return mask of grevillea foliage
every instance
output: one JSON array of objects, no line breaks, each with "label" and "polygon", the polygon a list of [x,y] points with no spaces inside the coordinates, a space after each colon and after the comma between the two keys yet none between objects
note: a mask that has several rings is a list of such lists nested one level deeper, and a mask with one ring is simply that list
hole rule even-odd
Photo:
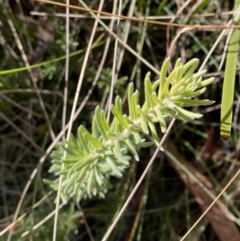
[{"label": "grevillea foliage", "polygon": [[[56,179],[52,181],[47,181],[54,189],[58,188],[60,174],[63,178],[61,190],[61,197],[65,200],[73,196],[79,200],[84,197],[91,197],[97,195],[103,198],[110,186],[110,176],[121,178],[125,170],[129,165],[130,156],[127,153],[131,153],[138,162],[139,158],[137,149],[148,146],[154,143],[158,146],[159,140],[156,128],[156,124],[160,125],[161,131],[164,133],[167,127],[165,119],[168,117],[173,117],[177,114],[177,118],[184,121],[190,121],[201,117],[201,114],[195,113],[185,109],[185,107],[191,107],[203,105],[211,105],[213,102],[209,100],[199,100],[195,98],[205,92],[206,86],[213,82],[213,78],[202,80],[205,70],[194,73],[199,63],[198,59],[193,59],[184,64],[178,59],[171,74],[167,75],[170,60],[166,59],[163,64],[157,81],[151,82],[149,72],[144,79],[144,101],[143,105],[139,105],[139,94],[138,90],[134,90],[134,86],[131,82],[128,87],[128,100],[129,115],[124,114],[122,108],[122,99],[117,95],[114,105],[110,106],[113,117],[111,123],[108,122],[104,111],[97,107],[92,122],[91,133],[83,126],[79,126],[76,138],[72,135],[69,141],[60,143],[52,153],[52,165],[49,171],[56,175]],[[141,133],[149,136],[154,142],[146,142]],[[66,155],[63,161],[63,155],[65,149]]]}]

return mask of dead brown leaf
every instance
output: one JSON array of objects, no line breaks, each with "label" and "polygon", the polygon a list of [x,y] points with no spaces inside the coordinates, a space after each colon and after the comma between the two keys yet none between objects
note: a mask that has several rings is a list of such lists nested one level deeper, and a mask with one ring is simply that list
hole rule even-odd
[{"label": "dead brown leaf", "polygon": [[[211,224],[214,231],[221,241],[240,241],[240,234],[238,229],[234,222],[227,217],[225,211],[227,206],[222,202],[220,201],[213,206],[207,213],[206,216]],[[181,178],[188,187],[191,192],[192,193],[203,212],[207,209],[212,202],[213,201],[211,197],[189,176],[177,165],[170,159],[170,163],[178,173]],[[166,147],[168,151],[178,159],[199,181],[206,186],[206,187],[213,195],[217,196],[212,183],[202,174],[190,163],[179,153],[175,145],[169,141]]]}]

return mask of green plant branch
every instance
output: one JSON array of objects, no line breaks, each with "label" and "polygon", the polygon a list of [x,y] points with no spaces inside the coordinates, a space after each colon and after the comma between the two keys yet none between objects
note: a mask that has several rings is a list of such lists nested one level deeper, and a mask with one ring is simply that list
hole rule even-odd
[{"label": "green plant branch", "polygon": [[[141,147],[146,147],[153,144],[142,138],[141,133],[145,133],[152,138],[154,143],[158,146],[159,142],[158,134],[155,123],[159,123],[162,133],[166,132],[167,126],[165,120],[166,117],[173,117],[177,114],[178,119],[186,121],[190,121],[203,115],[184,109],[184,107],[189,107],[212,104],[214,102],[207,100],[198,100],[193,98],[197,97],[205,91],[208,84],[212,83],[213,77],[202,81],[202,76],[207,71],[200,71],[194,74],[198,64],[198,60],[194,59],[184,64],[178,59],[171,74],[167,77],[167,70],[169,65],[170,59],[166,59],[163,64],[160,73],[159,80],[152,83],[150,79],[150,73],[147,74],[144,81],[144,87],[145,101],[141,107],[138,102],[139,93],[134,87],[132,82],[128,88],[128,99],[129,115],[124,114],[122,110],[122,101],[119,96],[116,97],[115,103],[111,108],[113,116],[113,121],[108,124],[105,112],[98,107],[96,108],[92,123],[92,134],[83,126],[80,125],[76,139],[72,134],[65,149],[65,143],[60,143],[56,149],[52,153],[52,165],[49,171],[53,173],[58,177],[53,181],[44,180],[57,190],[59,176],[62,175],[63,181],[61,196],[64,201],[73,196],[80,200],[83,197],[91,197],[97,195],[103,198],[110,186],[110,177],[113,176],[120,178],[125,170],[128,166],[130,157],[127,152],[130,152],[138,162],[139,158],[137,149]],[[64,150],[66,150],[66,158],[62,160]],[[61,166],[64,161],[64,169],[61,171]]]},{"label": "green plant branch", "polygon": [[132,199],[136,192],[139,187],[147,174],[155,159],[162,146],[167,138],[169,133],[175,122],[176,118],[173,118],[167,130],[157,148],[148,164],[134,188],[128,197],[126,201],[116,217],[110,226],[106,233],[102,239],[102,241],[107,241],[113,230],[116,225],[126,209],[128,205]]}]

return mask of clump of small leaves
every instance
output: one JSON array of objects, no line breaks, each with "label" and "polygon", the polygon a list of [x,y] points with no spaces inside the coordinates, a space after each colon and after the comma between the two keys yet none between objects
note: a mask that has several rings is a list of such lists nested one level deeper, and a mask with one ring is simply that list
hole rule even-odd
[{"label": "clump of small leaves", "polygon": [[[31,240],[38,241],[52,241],[54,221],[54,219],[50,219],[39,227],[31,231],[34,222],[38,223],[42,219],[43,219],[46,214],[49,208],[45,206],[44,208],[39,210],[34,216],[30,215],[25,218],[20,222],[18,224],[11,240],[16,241],[27,241]],[[80,213],[76,214],[73,204],[69,207],[65,208],[64,212],[59,212],[58,218],[59,222],[57,236],[57,240],[69,240],[69,237],[74,237],[77,233],[77,225],[76,220],[82,217]],[[0,240],[7,240],[6,236],[5,239]]]},{"label": "clump of small leaves", "polygon": [[[177,112],[177,118],[184,121],[191,121],[202,116],[201,114],[192,112],[184,108],[203,105],[210,105],[214,101],[193,99],[205,92],[206,86],[213,82],[213,78],[202,80],[205,70],[194,73],[199,63],[198,59],[193,59],[184,64],[178,58],[172,72],[167,76],[167,72],[170,61],[169,57],[163,63],[158,80],[152,83],[150,79],[150,72],[146,76],[144,82],[145,93],[143,106],[139,105],[139,94],[138,90],[134,90],[134,86],[131,82],[128,87],[128,99],[129,115],[124,114],[122,110],[122,99],[117,95],[114,105],[111,106],[111,111],[113,115],[113,119],[110,124],[107,120],[105,112],[98,107],[96,107],[92,123],[92,127],[91,134],[84,126],[80,126],[76,138],[72,135],[69,141],[60,143],[52,153],[52,165],[49,171],[58,177],[53,181],[47,181],[54,189],[58,189],[60,175],[63,175],[63,184],[61,188],[61,197],[65,200],[73,196],[79,200],[84,197],[88,197],[97,196],[104,197],[110,186],[110,176],[121,178],[125,170],[129,165],[129,152],[133,155],[136,161],[140,160],[136,149],[154,144],[142,138],[141,133],[144,133],[152,138],[155,144],[159,145],[159,140],[155,125],[159,123],[162,133],[166,132],[167,126],[165,121],[166,117],[175,117]],[[66,150],[66,156],[63,161],[63,154]]]}]

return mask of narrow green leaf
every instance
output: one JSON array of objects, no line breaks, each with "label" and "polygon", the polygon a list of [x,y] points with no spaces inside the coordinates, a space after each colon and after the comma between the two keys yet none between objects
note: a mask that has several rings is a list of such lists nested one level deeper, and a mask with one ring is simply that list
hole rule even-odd
[{"label": "narrow green leaf", "polygon": [[128,98],[129,100],[132,96],[134,92],[134,84],[131,82],[128,87]]},{"label": "narrow green leaf", "polygon": [[82,180],[86,177],[86,174],[90,167],[90,163],[89,165],[86,165],[83,167],[78,171],[75,173],[78,173],[78,175],[75,179],[75,183],[79,183],[83,181]]},{"label": "narrow green leaf", "polygon": [[[154,104],[160,106],[158,107],[162,106],[162,105],[161,101],[157,98],[155,91],[152,95],[152,97]],[[166,103],[166,100],[165,101]]]},{"label": "narrow green leaf", "polygon": [[184,84],[185,79],[181,79],[179,82],[172,86],[172,88],[170,90],[170,94],[173,95],[173,96],[178,94],[179,92],[179,90]]},{"label": "narrow green leaf", "polygon": [[148,122],[148,125],[151,131],[151,133],[156,145],[160,144],[159,143],[159,140],[155,126],[153,123]]},{"label": "narrow green leaf", "polygon": [[[190,67],[184,74],[184,78],[188,78],[193,75],[193,73],[196,69],[198,67],[199,61],[197,58],[196,61],[194,61],[192,65]],[[185,70],[183,66],[183,72]],[[201,71],[197,72],[200,73],[201,73]]]},{"label": "narrow green leaf", "polygon": [[[184,96],[185,98],[185,94],[188,93],[195,93],[193,92],[197,90],[196,89],[200,88],[199,87],[195,85],[193,84],[195,83],[192,83],[188,84],[185,88],[184,93],[182,94],[182,98]],[[177,93],[180,95],[182,93]]]},{"label": "narrow green leaf", "polygon": [[181,86],[179,89],[177,94],[183,94],[185,91],[186,87],[185,86]]},{"label": "narrow green leaf", "polygon": [[92,190],[93,196],[96,196],[97,195],[97,191],[96,186],[95,187],[94,185]]},{"label": "narrow green leaf", "polygon": [[78,137],[83,148],[83,151],[86,153],[90,153],[90,152],[85,136],[84,137],[85,128],[84,126],[80,126],[78,129]]},{"label": "narrow green leaf", "polygon": [[177,106],[174,106],[173,108],[176,112],[181,114],[188,118],[192,119],[193,120],[196,118],[201,118],[202,116],[202,114],[194,113],[190,111],[189,111]]},{"label": "narrow green leaf", "polygon": [[[153,123],[155,118],[156,117],[154,113],[150,112],[147,113],[146,111],[145,115],[143,112],[142,118],[138,120],[141,122],[141,120],[144,120],[145,122],[149,122]],[[138,111],[140,111],[141,112],[139,108]]]},{"label": "narrow green leaf", "polygon": [[134,122],[134,121],[138,119],[137,104],[137,100],[138,96],[137,98],[138,93],[137,92],[135,93],[131,96],[131,100],[129,100],[129,118],[128,116],[127,121],[133,123],[131,124],[135,125]]},{"label": "narrow green leaf", "polygon": [[179,57],[175,63],[174,68],[174,70],[178,68],[178,67],[182,65],[181,57],[180,59]]},{"label": "narrow green leaf", "polygon": [[210,105],[214,103],[214,101],[206,100],[200,100],[184,99],[179,99],[176,101],[174,101],[174,97],[173,96],[173,100],[176,105],[181,106],[182,104],[182,107],[191,107],[198,106],[202,105],[200,106]]},{"label": "narrow green leaf", "polygon": [[125,142],[128,147],[128,148],[133,155],[136,161],[139,161],[139,157],[133,145],[129,139],[126,139]]},{"label": "narrow green leaf", "polygon": [[53,182],[47,179],[42,178],[44,179],[42,179],[43,183],[50,185],[51,187],[53,183]]},{"label": "narrow green leaf", "polygon": [[133,121],[130,120],[126,114],[124,114],[123,117],[126,122],[127,124],[128,122],[128,128],[127,128],[128,130],[130,126],[134,126],[135,125]]},{"label": "narrow green leaf", "polygon": [[139,126],[139,122],[133,125],[129,125],[128,130],[133,133],[137,133],[141,132],[141,127]]},{"label": "narrow green leaf", "polygon": [[93,188],[94,180],[94,172],[95,171],[91,170],[89,171],[89,175],[87,179],[88,180],[87,183],[87,192],[90,197],[92,189]]},{"label": "narrow green leaf", "polygon": [[69,179],[68,179],[66,184],[63,188],[63,193],[65,193],[65,194],[69,192],[69,190],[73,185],[74,187],[75,180],[79,174],[77,173],[73,173]]},{"label": "narrow green leaf", "polygon": [[134,115],[133,111],[134,105],[132,102],[133,90],[134,86],[133,83],[131,83],[128,88],[128,102],[129,114],[129,118],[132,120],[134,120]]},{"label": "narrow green leaf", "polygon": [[141,119],[140,122],[141,127],[143,132],[148,135],[149,133],[147,122],[143,119]]},{"label": "narrow green leaf", "polygon": [[123,165],[127,165],[125,166],[129,165],[128,161],[122,156],[121,151],[120,145],[118,141],[115,141],[114,145],[113,152],[117,160],[118,159]]},{"label": "narrow green leaf", "polygon": [[93,138],[94,136],[97,140],[99,138],[99,134],[100,134],[98,130],[96,119],[96,118],[95,114],[92,121],[92,132]]},{"label": "narrow green leaf", "polygon": [[[238,29],[234,29],[229,43],[227,56],[226,59],[226,65],[224,75],[223,90],[222,94],[221,113],[221,118],[220,131],[221,137],[225,140],[226,140],[230,137],[232,121],[232,112],[234,93],[235,79],[236,73],[236,69],[238,57],[239,44],[240,38],[240,30]],[[237,10],[239,6],[240,6],[239,1],[235,0],[234,9],[235,10]],[[239,23],[239,19],[237,19],[237,24]]]},{"label": "narrow green leaf", "polygon": [[171,109],[171,106],[165,106],[161,108],[161,110],[163,114],[164,115],[170,117],[174,118],[173,117],[175,116],[176,112],[175,110]]},{"label": "narrow green leaf", "polygon": [[[67,151],[67,153],[73,155],[84,154],[82,150],[82,146],[81,149],[76,146],[75,145],[75,144],[69,141],[65,141],[67,142],[63,145],[62,146],[63,149]],[[67,143],[67,148],[66,146]]]},{"label": "narrow green leaf", "polygon": [[186,63],[184,64],[183,69],[183,73],[186,78],[188,78],[193,72],[197,67],[199,63],[199,60],[195,58],[193,59],[192,59]]},{"label": "narrow green leaf", "polygon": [[149,147],[153,145],[153,142],[142,142],[136,145],[138,146],[136,147],[143,148]]},{"label": "narrow green leaf", "polygon": [[152,90],[155,91],[156,91],[159,85],[159,81],[154,81],[156,82],[153,82],[152,86]]},{"label": "narrow green leaf", "polygon": [[198,86],[198,88],[204,87],[210,84],[214,81],[214,77],[210,78],[209,78],[203,81],[201,81],[201,82]]},{"label": "narrow green leaf", "polygon": [[190,92],[190,91],[187,93],[185,93],[185,97],[192,98],[196,97],[202,94],[206,91],[206,87],[203,88],[194,92]]},{"label": "narrow green leaf", "polygon": [[134,132],[132,133],[133,135],[135,140],[135,144],[137,144],[141,142],[141,138],[139,134],[139,133]]},{"label": "narrow green leaf", "polygon": [[110,127],[107,121],[105,114],[105,113],[102,109],[101,114],[102,124],[103,124],[105,132],[109,132],[110,131]]},{"label": "narrow green leaf", "polygon": [[107,157],[106,160],[107,164],[108,163],[112,170],[114,174],[118,177],[122,177],[122,174],[118,169],[114,162],[111,158]]},{"label": "narrow green leaf", "polygon": [[99,139],[97,139],[88,133],[87,133],[84,135],[87,140],[95,147],[98,148],[102,148],[103,146],[103,144],[99,141],[97,140]]},{"label": "narrow green leaf", "polygon": [[136,120],[138,118],[138,114],[137,110],[138,100],[139,93],[137,90],[133,95],[131,99],[132,101],[131,100],[132,106],[131,108],[133,120]]},{"label": "narrow green leaf", "polygon": [[137,106],[137,110],[139,117],[144,117],[145,114],[139,105]]},{"label": "narrow green leaf", "polygon": [[167,128],[166,126],[166,122],[165,122],[164,118],[160,109],[156,109],[155,111],[157,115],[159,123],[160,123],[160,127],[162,132],[165,133]]},{"label": "narrow green leaf", "polygon": [[124,127],[115,116],[114,116],[110,129],[111,133],[115,133],[117,134],[118,132],[122,132]]},{"label": "narrow green leaf", "polygon": [[144,110],[147,110],[153,107],[153,102],[151,96],[153,91],[152,88],[151,82],[149,78],[145,78],[144,84],[145,100],[144,106]]},{"label": "narrow green leaf", "polygon": [[188,89],[186,88],[189,86],[193,86],[194,85],[193,80],[193,76],[191,75],[190,77],[185,80],[185,86],[188,86],[184,88]]},{"label": "narrow green leaf", "polygon": [[176,68],[170,73],[170,74],[167,78],[164,85],[164,92],[167,97],[169,94],[170,85],[172,82],[174,78],[175,80],[176,76],[177,73],[181,67],[180,66]]},{"label": "narrow green leaf", "polygon": [[122,110],[122,101],[118,95],[115,100],[115,105],[114,105],[117,111],[122,115],[123,115]]},{"label": "narrow green leaf", "polygon": [[67,155],[65,159],[62,161],[65,163],[70,163],[68,164],[72,163],[75,163],[82,159],[85,155],[85,154],[81,155]]},{"label": "narrow green leaf", "polygon": [[69,170],[68,176],[70,175],[77,170],[81,169],[84,166],[91,163],[96,159],[97,155],[92,153],[91,153],[89,154],[88,154],[84,157],[71,167],[70,172]]},{"label": "narrow green leaf", "polygon": [[99,187],[100,186],[101,187],[104,181],[103,180],[104,176],[103,178],[100,172],[99,174],[97,167],[95,166],[94,165],[93,169],[95,176],[96,181]]},{"label": "narrow green leaf", "polygon": [[202,81],[202,77],[201,77],[197,79],[192,83],[194,83],[194,87],[196,87],[196,89],[194,89],[194,91],[200,88],[199,85],[200,85]]},{"label": "narrow green leaf", "polygon": [[179,81],[183,79],[183,68],[182,63],[176,71],[175,78],[172,79],[172,86],[175,86]]},{"label": "narrow green leaf", "polygon": [[159,80],[160,84],[159,88],[158,97],[161,101],[165,96],[164,91],[164,86],[167,73],[169,64],[170,62],[170,58],[166,58],[162,65],[162,67],[160,73]]},{"label": "narrow green leaf", "polygon": [[48,171],[50,173],[59,173],[61,170],[61,166],[59,165],[52,165]]},{"label": "narrow green leaf", "polygon": [[124,118],[122,114],[120,113],[119,112],[116,108],[115,106],[112,106],[111,110],[114,115],[122,125],[126,128],[128,128],[128,123]]},{"label": "narrow green leaf", "polygon": [[[193,82],[195,83],[197,79],[198,79],[204,75],[207,71],[205,70],[201,70],[203,71],[200,71],[193,75]],[[201,80],[200,82],[202,82]]]},{"label": "narrow green leaf", "polygon": [[97,125],[99,131],[102,135],[105,141],[109,140],[108,139],[105,127],[102,121],[102,119],[101,112],[99,107],[97,107],[95,111],[95,113]]}]

